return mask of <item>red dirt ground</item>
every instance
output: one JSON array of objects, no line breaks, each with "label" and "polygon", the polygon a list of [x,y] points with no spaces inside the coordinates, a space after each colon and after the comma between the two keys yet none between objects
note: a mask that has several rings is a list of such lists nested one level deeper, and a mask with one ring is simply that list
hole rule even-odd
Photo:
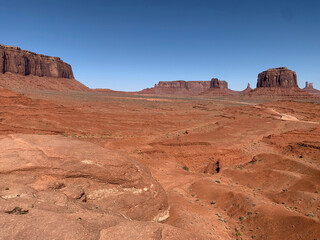
[{"label": "red dirt ground", "polygon": [[99,92],[83,92],[25,91],[26,95],[16,93],[0,88],[0,134],[4,136],[11,134],[57,135],[67,138],[90,142],[127,155],[147,166],[166,192],[170,208],[170,217],[163,223],[187,231],[207,239],[320,239],[320,104],[308,102],[282,101],[268,102],[264,100],[243,97],[223,98],[183,97],[178,98],[170,97],[145,96],[130,94]]}]

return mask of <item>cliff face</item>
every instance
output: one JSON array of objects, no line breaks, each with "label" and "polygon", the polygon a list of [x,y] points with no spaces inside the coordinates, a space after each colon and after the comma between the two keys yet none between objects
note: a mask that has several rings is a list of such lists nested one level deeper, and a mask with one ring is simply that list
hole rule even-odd
[{"label": "cliff face", "polygon": [[292,87],[298,87],[297,80],[297,76],[295,72],[286,68],[287,67],[279,67],[281,68],[276,68],[265,70],[267,71],[262,72],[258,75],[257,88],[266,87],[287,87],[285,88]]},{"label": "cliff face", "polygon": [[196,95],[210,88],[210,81],[186,81],[181,80],[177,81],[161,81],[157,84],[155,84],[154,88],[142,91],[142,93],[150,93],[161,94],[188,95]]},{"label": "cliff face", "polygon": [[155,84],[155,88],[180,88],[188,90],[198,91],[202,91],[208,89],[210,86],[210,82],[208,81],[185,81],[182,80],[178,81],[161,81],[157,84]]},{"label": "cliff face", "polygon": [[216,78],[212,78],[211,81],[210,88],[215,88],[228,89],[228,83],[225,81],[220,80]]},{"label": "cliff face", "polygon": [[63,62],[60,58],[56,57],[52,57],[38,54],[28,51],[22,50],[20,48],[3,45],[0,45],[0,73],[4,73],[9,72],[26,76],[31,75],[42,77],[44,76],[48,77],[63,78],[74,79],[74,78],[71,66],[68,64]]},{"label": "cliff face", "polygon": [[245,95],[252,96],[262,96],[275,97],[298,98],[312,98],[312,96],[305,91],[299,88],[297,82],[297,76],[295,72],[286,68],[287,67],[277,68],[269,69],[259,74],[258,73],[257,88],[253,90],[246,93]]}]

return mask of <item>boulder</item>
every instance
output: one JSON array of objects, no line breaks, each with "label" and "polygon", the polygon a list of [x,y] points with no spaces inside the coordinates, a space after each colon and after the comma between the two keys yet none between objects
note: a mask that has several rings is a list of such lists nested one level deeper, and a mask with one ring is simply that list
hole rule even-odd
[{"label": "boulder", "polygon": [[257,88],[266,87],[283,87],[287,88],[292,87],[298,87],[297,80],[297,76],[295,72],[285,67],[281,67],[279,68],[272,68],[260,73],[258,76],[257,84]]},{"label": "boulder", "polygon": [[43,77],[45,76],[48,77],[63,78],[74,79],[74,78],[71,66],[68,64],[63,62],[60,58],[56,57],[52,57],[34,53],[29,51],[21,50],[20,48],[3,45],[0,45],[0,73],[4,73],[9,72],[22,75],[31,75]]}]

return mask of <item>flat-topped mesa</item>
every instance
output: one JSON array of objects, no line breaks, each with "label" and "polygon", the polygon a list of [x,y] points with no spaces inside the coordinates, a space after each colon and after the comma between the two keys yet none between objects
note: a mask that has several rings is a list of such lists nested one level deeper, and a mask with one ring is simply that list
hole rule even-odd
[{"label": "flat-topped mesa", "polygon": [[297,78],[297,76],[295,72],[285,67],[278,67],[280,68],[275,68],[269,69],[260,73],[258,76],[257,84],[257,88],[266,87],[283,87],[285,88],[298,87]]},{"label": "flat-topped mesa", "polygon": [[211,81],[210,88],[217,88],[224,89],[228,89],[228,83],[225,81],[220,80],[216,78],[212,78]]},{"label": "flat-topped mesa", "polygon": [[176,81],[158,81],[160,82],[153,87],[158,88],[181,88],[189,90],[204,90],[209,88],[210,86],[210,81],[189,81],[180,80]]},{"label": "flat-topped mesa", "polygon": [[47,77],[63,78],[74,79],[72,68],[70,65],[64,62],[58,57],[53,57],[35,53],[30,51],[22,50],[18,47],[14,47],[0,44],[0,73],[4,73],[9,72],[26,76],[31,75],[42,77],[46,76]]},{"label": "flat-topped mesa", "polygon": [[155,84],[153,88],[148,88],[141,91],[138,93],[145,94],[150,94],[171,95],[197,95],[206,90],[210,88],[210,81],[190,81],[178,80],[176,81],[161,81],[160,80],[158,84]]}]

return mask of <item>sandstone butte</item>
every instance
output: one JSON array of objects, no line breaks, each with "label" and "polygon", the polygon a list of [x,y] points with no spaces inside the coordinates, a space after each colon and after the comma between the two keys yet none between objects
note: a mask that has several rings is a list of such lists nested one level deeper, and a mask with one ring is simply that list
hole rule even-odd
[{"label": "sandstone butte", "polygon": [[157,84],[155,84],[153,88],[143,89],[145,90],[140,91],[141,94],[149,94],[170,95],[197,95],[206,90],[210,88],[211,81],[188,81],[178,80],[176,81],[161,81]]},{"label": "sandstone butte", "polygon": [[320,91],[316,89],[313,87],[313,83],[310,83],[306,82],[306,85],[304,89],[302,90],[306,90],[305,91],[311,94],[318,95],[320,94]]},{"label": "sandstone butte", "polygon": [[13,47],[4,45],[0,45],[0,86],[19,91],[20,90],[45,89],[47,90],[70,91],[89,91],[89,88],[74,79],[74,77],[71,65],[67,64],[57,57],[52,57],[34,53],[26,50],[22,50],[18,47]]},{"label": "sandstone butte", "polygon": [[251,96],[280,96],[295,97],[308,98],[313,97],[305,91],[299,88],[297,81],[297,73],[285,67],[280,67],[278,68],[272,68],[262,72],[258,74],[257,83],[257,88],[252,91],[247,92],[246,95]]},{"label": "sandstone butte", "polygon": [[275,68],[269,69],[260,73],[259,72],[257,83],[257,88],[266,87],[287,87],[285,88],[294,87],[298,87],[297,80],[297,76],[295,72],[285,67],[278,67],[280,68]]},{"label": "sandstone butte", "polygon": [[71,66],[68,64],[63,62],[60,58],[56,57],[52,57],[38,54],[28,51],[22,50],[18,47],[13,47],[4,45],[0,45],[0,73],[4,73],[9,72],[24,75],[31,75],[43,77],[43,76],[48,77],[65,78],[74,79],[74,78]]},{"label": "sandstone butte", "polygon": [[205,91],[201,93],[201,95],[208,96],[223,96],[236,95],[240,94],[240,92],[234,91],[229,89],[227,81],[220,80],[216,78],[213,78],[211,79],[210,88]]}]

